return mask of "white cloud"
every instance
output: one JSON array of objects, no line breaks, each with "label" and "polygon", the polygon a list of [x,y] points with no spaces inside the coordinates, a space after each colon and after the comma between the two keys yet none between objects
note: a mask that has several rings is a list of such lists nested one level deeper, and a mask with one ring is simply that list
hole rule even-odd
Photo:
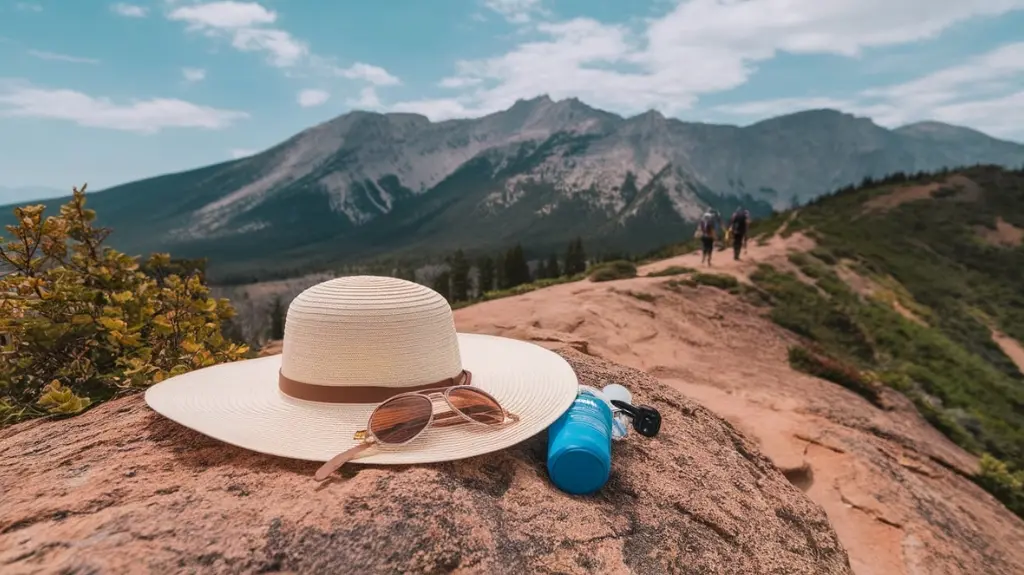
[{"label": "white cloud", "polygon": [[221,1],[179,7],[172,10],[167,17],[171,20],[185,22],[190,30],[203,32],[211,36],[230,36],[232,46],[241,51],[250,52],[265,52],[271,65],[284,68],[293,66],[300,62],[302,58],[309,55],[309,46],[282,29],[262,27],[277,22],[277,14],[254,2]]},{"label": "white cloud", "polygon": [[388,72],[383,68],[365,63],[358,62],[347,68],[338,69],[337,73],[349,79],[356,79],[365,81],[377,86],[386,86],[397,85],[401,83],[399,79]]},{"label": "white cloud", "polygon": [[489,9],[499,14],[508,21],[512,23],[520,24],[529,22],[534,13],[542,12],[541,0],[485,0],[484,5]]},{"label": "white cloud", "polygon": [[321,105],[327,101],[330,97],[329,93],[323,90],[312,89],[301,90],[297,96],[297,101],[301,107],[313,107]]},{"label": "white cloud", "polygon": [[167,17],[172,20],[183,21],[197,29],[213,28],[218,29],[231,29],[248,28],[261,25],[274,23],[277,19],[277,14],[254,2],[239,2],[228,0],[180,7],[173,10]]},{"label": "white cloud", "polygon": [[15,8],[22,11],[33,12],[41,12],[43,9],[41,5],[33,2],[15,2]]},{"label": "white cloud", "polygon": [[204,80],[206,76],[206,70],[199,68],[191,68],[187,67],[182,69],[182,73],[184,80],[188,83],[195,83]]},{"label": "white cloud", "polygon": [[366,86],[360,92],[360,97],[356,99],[349,99],[347,102],[349,106],[355,109],[366,110],[378,110],[382,108],[382,104],[373,86]]},{"label": "white cloud", "polygon": [[110,6],[112,12],[125,17],[138,18],[142,18],[146,16],[148,9],[142,6],[122,3],[117,3]]},{"label": "white cloud", "polygon": [[238,148],[229,150],[229,153],[232,159],[238,159],[250,156],[256,154],[258,150]]},{"label": "white cloud", "polygon": [[451,88],[455,89],[460,88],[464,88],[477,85],[483,81],[479,78],[457,77],[449,77],[441,80],[438,85],[444,88]]},{"label": "white cloud", "polygon": [[249,117],[244,112],[207,107],[176,99],[162,98],[116,103],[107,98],[96,98],[80,92],[64,89],[47,89],[23,83],[0,84],[0,117],[29,117],[70,121],[82,126],[145,133],[155,133],[167,128],[184,128],[223,129],[238,120]]},{"label": "white cloud", "polygon": [[1005,45],[986,53],[969,58],[962,62],[899,84],[870,88],[838,98],[789,98],[759,101],[716,107],[715,111],[742,117],[757,118],[787,113],[809,108],[828,107],[868,116],[881,125],[893,127],[916,121],[931,120],[969,126],[997,136],[1024,139],[1024,41]]},{"label": "white cloud", "polygon": [[[642,29],[606,24],[588,18],[523,25],[531,38],[499,56],[457,62],[455,75],[443,81],[448,87],[462,86],[455,96],[443,99],[398,103],[395,108],[445,115],[431,118],[480,115],[502,109],[520,99],[548,92],[553,98],[578,97],[594,105],[631,113],[653,108],[674,115],[693,106],[701,95],[733,89],[747,82],[759,63],[773,58],[780,52],[858,57],[865,49],[899,45],[931,38],[956,24],[975,17],[996,15],[1024,8],[1024,0],[977,0],[970,2],[949,0],[753,0],[690,0],[673,5],[663,16],[643,22]],[[535,5],[534,3],[492,2],[490,7],[505,14],[519,13],[511,8]]]},{"label": "white cloud", "polygon": [[268,63],[276,67],[287,69],[285,73],[293,78],[311,75],[336,76],[359,80],[378,86],[389,86],[401,84],[400,80],[380,67],[359,62],[347,68],[339,68],[332,59],[313,53],[307,43],[278,26],[278,13],[256,2],[227,1],[203,2],[181,5],[178,0],[164,0],[173,5],[166,17],[171,20],[185,23],[187,29],[214,38],[228,39],[232,47],[243,52],[260,52],[266,55]]},{"label": "white cloud", "polygon": [[262,51],[267,52],[271,64],[278,67],[288,67],[294,65],[304,56],[308,55],[308,48],[306,44],[292,37],[289,33],[282,30],[272,29],[240,28],[233,33],[232,45],[242,51]]},{"label": "white cloud", "polygon": [[74,63],[90,64],[95,65],[100,63],[100,61],[92,58],[80,57],[58,53],[38,50],[28,50],[28,54],[34,57],[41,59],[55,61],[60,61]]}]

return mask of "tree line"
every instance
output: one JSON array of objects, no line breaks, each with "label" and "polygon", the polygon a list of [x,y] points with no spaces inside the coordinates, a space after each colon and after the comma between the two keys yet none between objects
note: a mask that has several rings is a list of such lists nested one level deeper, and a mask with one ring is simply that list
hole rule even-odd
[{"label": "tree line", "polygon": [[587,256],[581,238],[577,237],[569,242],[562,257],[553,253],[538,261],[532,270],[521,243],[495,255],[483,254],[471,262],[461,248],[445,260],[446,268],[436,275],[429,286],[453,303],[469,301],[491,291],[507,290],[539,280],[569,277],[585,272],[587,267]]}]

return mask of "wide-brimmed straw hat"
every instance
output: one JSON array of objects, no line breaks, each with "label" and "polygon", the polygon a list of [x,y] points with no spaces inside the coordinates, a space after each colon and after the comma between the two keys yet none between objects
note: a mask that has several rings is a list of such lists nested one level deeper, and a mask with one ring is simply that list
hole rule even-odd
[{"label": "wide-brimmed straw hat", "polygon": [[569,408],[577,393],[578,378],[565,360],[553,352],[531,343],[495,336],[456,333],[450,305],[440,294],[419,284],[390,277],[358,276],[333,279],[313,286],[296,297],[287,311],[281,355],[216,365],[170,378],[149,388],[144,398],[152,409],[175,422],[232,445],[267,454],[322,462],[358,444],[353,434],[366,428],[371,411],[388,397],[470,372],[472,385],[492,395],[508,411],[519,416],[519,421],[498,427],[478,425],[434,426],[406,446],[378,446],[353,462],[372,464],[409,464],[453,460],[493,452],[521,442],[544,430]]}]

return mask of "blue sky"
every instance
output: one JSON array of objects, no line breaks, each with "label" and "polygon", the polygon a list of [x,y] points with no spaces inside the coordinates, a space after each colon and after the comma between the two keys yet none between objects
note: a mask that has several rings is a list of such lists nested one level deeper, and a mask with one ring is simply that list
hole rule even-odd
[{"label": "blue sky", "polygon": [[206,165],[267,148],[310,126],[353,109],[420,112],[435,120],[483,115],[545,92],[557,99],[574,96],[596,107],[629,116],[653,108],[684,120],[747,124],[763,118],[807,108],[833,107],[868,117],[888,127],[928,118],[973,127],[1003,138],[1024,141],[1024,0],[413,0],[349,1],[277,0],[243,1],[151,0],[117,3],[100,0],[0,0],[0,186],[49,186],[64,189],[86,180],[94,190],[144,177]]}]

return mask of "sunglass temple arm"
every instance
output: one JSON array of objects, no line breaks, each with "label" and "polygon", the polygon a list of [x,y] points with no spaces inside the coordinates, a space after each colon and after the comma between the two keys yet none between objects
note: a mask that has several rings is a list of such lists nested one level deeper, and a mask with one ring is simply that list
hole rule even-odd
[{"label": "sunglass temple arm", "polygon": [[316,481],[324,481],[332,474],[349,461],[355,458],[364,451],[375,445],[374,441],[367,441],[345,451],[335,456],[320,467],[316,472],[314,477]]}]

